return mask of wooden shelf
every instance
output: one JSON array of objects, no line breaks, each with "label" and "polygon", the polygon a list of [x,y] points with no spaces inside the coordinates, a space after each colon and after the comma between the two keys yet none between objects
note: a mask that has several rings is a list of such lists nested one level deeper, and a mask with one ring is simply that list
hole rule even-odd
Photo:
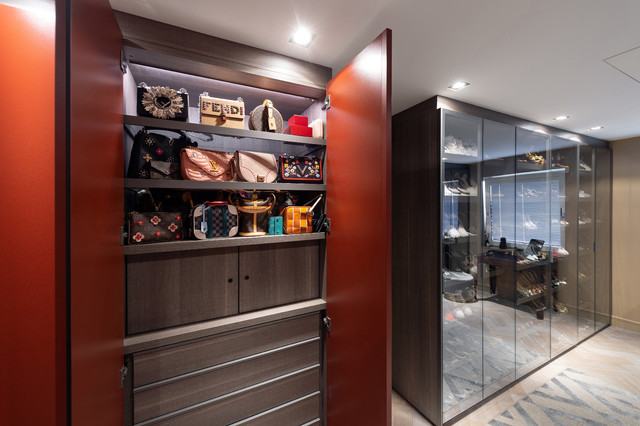
[{"label": "wooden shelf", "polygon": [[266,132],[242,129],[229,128],[178,121],[157,119],[154,118],[124,115],[124,125],[133,125],[173,130],[179,130],[199,133],[212,134],[240,138],[249,138],[276,141],[279,142],[306,145],[326,146],[326,139],[314,138],[287,134]]},{"label": "wooden shelf", "polygon": [[545,293],[543,292],[529,296],[525,297],[518,297],[517,301],[517,305],[520,305],[526,303],[544,296]]},{"label": "wooden shelf", "polygon": [[318,298],[305,301],[218,319],[146,333],[125,337],[124,342],[124,355],[144,350],[148,350],[167,345],[210,336],[243,328],[320,311],[326,309],[326,301]]},{"label": "wooden shelf", "polygon": [[124,246],[124,255],[135,255],[151,253],[176,252],[181,251],[210,249],[271,244],[318,240],[324,240],[327,235],[323,232],[314,232],[305,234],[273,235],[258,236],[252,237],[244,237],[240,236],[223,238],[214,238],[206,240],[187,240],[171,242],[141,244],[139,245],[128,245]]},{"label": "wooden shelf", "polygon": [[275,191],[279,190],[284,191],[326,191],[326,184],[288,183],[275,182],[271,183],[242,182],[240,181],[224,182],[198,181],[163,179],[134,179],[124,178],[124,188],[157,188],[168,189],[191,190],[220,190]]}]

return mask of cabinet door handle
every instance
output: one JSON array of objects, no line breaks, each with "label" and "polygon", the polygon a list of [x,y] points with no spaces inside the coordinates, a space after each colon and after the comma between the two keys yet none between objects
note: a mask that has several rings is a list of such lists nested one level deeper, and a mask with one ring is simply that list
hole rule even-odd
[{"label": "cabinet door handle", "polygon": [[249,275],[245,275],[244,278],[245,280],[249,280],[250,278],[250,276]]},{"label": "cabinet door handle", "polygon": [[228,283],[232,283],[233,282],[233,278],[229,278],[228,281]]}]

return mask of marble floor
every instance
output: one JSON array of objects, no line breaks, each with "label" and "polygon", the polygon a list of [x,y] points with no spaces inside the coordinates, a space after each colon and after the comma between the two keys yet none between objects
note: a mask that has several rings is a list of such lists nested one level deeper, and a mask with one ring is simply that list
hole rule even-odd
[{"label": "marble floor", "polygon": [[[637,379],[640,375],[640,333],[630,331],[614,327],[609,327],[602,331],[552,362],[538,370],[507,390],[487,402],[454,424],[466,426],[484,425],[515,403],[526,397],[530,393],[567,368],[577,368],[612,387],[616,387],[640,395],[640,384]],[[399,395],[394,391],[392,395],[392,426],[416,426],[431,425],[428,421]]]}]

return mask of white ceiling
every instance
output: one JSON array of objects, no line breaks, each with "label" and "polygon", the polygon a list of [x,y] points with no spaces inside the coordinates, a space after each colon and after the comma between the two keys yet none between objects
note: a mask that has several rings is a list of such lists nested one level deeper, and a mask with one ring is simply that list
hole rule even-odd
[{"label": "white ceiling", "polygon": [[[640,136],[640,83],[631,77],[640,73],[638,55],[622,56],[607,64],[606,60],[640,47],[640,0],[330,0],[230,1],[208,0],[109,0],[115,9],[330,67],[336,73],[367,44],[386,28],[392,29],[393,112],[397,113],[435,95],[441,95],[567,130],[609,140]],[[287,42],[298,23],[306,26],[317,35],[308,50]],[[459,78],[472,85],[455,93],[446,87]],[[562,122],[553,121],[553,116],[567,114],[571,118]],[[603,130],[588,132],[589,127],[603,125]],[[623,64],[622,72],[609,63]]]}]

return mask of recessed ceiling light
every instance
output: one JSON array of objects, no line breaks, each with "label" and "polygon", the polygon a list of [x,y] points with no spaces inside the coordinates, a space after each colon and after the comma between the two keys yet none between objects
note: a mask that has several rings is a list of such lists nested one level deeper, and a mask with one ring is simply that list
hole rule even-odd
[{"label": "recessed ceiling light", "polygon": [[292,43],[305,47],[309,46],[315,37],[315,34],[311,33],[308,29],[302,27],[296,30],[289,41]]},{"label": "recessed ceiling light", "polygon": [[590,131],[594,131],[599,130],[604,128],[604,126],[596,126],[589,128]]},{"label": "recessed ceiling light", "polygon": [[559,115],[561,116],[556,116],[554,119],[554,120],[559,121],[565,120],[569,118],[571,118],[567,115]]},{"label": "recessed ceiling light", "polygon": [[448,87],[450,90],[457,91],[462,89],[470,85],[469,83],[462,81],[457,81]]}]

